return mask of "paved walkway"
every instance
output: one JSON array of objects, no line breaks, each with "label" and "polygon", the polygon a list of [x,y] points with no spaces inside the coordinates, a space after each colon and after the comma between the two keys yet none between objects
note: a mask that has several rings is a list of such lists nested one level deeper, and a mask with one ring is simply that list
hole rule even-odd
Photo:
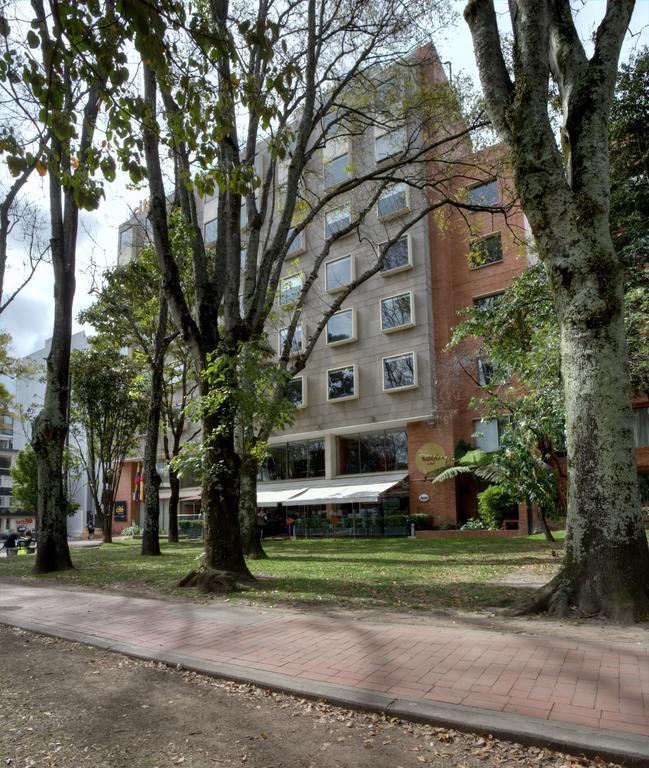
[{"label": "paved walkway", "polygon": [[3,583],[0,587],[0,623],[10,624],[196,670],[359,707],[387,711],[401,716],[487,731],[507,737],[633,759],[638,764],[649,765],[649,645],[611,645],[469,628],[367,621],[344,615],[246,607],[216,601],[208,606],[100,593],[89,593]]}]

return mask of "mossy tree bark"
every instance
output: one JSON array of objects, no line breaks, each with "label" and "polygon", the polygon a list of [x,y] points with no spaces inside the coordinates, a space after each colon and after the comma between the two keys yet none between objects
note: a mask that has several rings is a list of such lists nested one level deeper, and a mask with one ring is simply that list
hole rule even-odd
[{"label": "mossy tree bark", "polygon": [[242,545],[243,551],[245,556],[252,559],[264,559],[268,557],[263,547],[261,539],[261,529],[258,522],[257,509],[257,481],[258,463],[249,458],[242,462],[240,477],[240,522]]},{"label": "mossy tree bark", "polygon": [[[568,0],[516,0],[510,4],[514,33],[514,81],[505,66],[492,0],[470,0],[465,11],[492,122],[510,150],[515,182],[541,258],[548,273],[560,328],[568,459],[568,501],[565,557],[559,574],[522,610],[544,610],[564,616],[573,608],[587,614],[601,613],[621,622],[639,620],[649,615],[649,554],[639,498],[634,453],[627,349],[624,335],[622,266],[610,240],[609,219],[608,118],[616,77],[618,56],[634,5],[633,0],[610,3],[596,34],[594,55],[588,59],[576,32]],[[557,147],[548,112],[548,82],[552,76],[560,91],[563,113],[562,148]]]}]

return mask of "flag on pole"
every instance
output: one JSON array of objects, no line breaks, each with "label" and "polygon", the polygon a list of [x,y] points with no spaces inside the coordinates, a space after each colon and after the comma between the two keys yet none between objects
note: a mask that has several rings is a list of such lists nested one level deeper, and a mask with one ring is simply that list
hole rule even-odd
[{"label": "flag on pole", "polygon": [[139,502],[144,500],[144,480],[142,463],[138,462],[134,481],[133,500]]}]

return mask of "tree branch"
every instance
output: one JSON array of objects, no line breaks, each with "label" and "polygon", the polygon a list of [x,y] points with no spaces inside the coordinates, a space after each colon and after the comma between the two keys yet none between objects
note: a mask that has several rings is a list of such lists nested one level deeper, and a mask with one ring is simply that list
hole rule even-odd
[{"label": "tree branch", "polygon": [[506,112],[513,94],[513,86],[504,61],[493,0],[470,0],[465,9],[464,16],[471,32],[482,85],[487,101],[490,117],[497,131],[503,136],[508,136],[509,132],[507,125]]}]

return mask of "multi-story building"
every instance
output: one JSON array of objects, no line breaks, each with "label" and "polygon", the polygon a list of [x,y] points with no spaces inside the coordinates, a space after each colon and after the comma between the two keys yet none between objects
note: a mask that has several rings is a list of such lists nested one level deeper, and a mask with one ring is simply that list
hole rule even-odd
[{"label": "multi-story building", "polygon": [[4,403],[0,413],[0,534],[22,527],[33,527],[33,518],[24,515],[22,511],[16,509],[13,502],[11,469],[17,452],[14,446],[14,421],[13,410],[8,403]]},{"label": "multi-story building", "polygon": [[[526,222],[520,210],[513,208],[506,216],[485,211],[461,214],[449,210],[443,225],[433,213],[420,218],[388,251],[383,268],[348,296],[317,342],[303,371],[291,382],[291,396],[297,408],[293,424],[271,435],[269,455],[259,474],[258,505],[265,513],[317,530],[343,529],[360,535],[391,532],[393,519],[404,513],[423,513],[437,527],[460,525],[476,513],[476,487],[469,479],[432,485],[426,474],[454,454],[460,441],[493,451],[499,444],[498,420],[483,421],[469,405],[489,376],[488,362],[477,356],[466,362],[445,351],[460,310],[470,305],[494,300],[528,264]],[[378,247],[394,238],[409,217],[413,219],[428,206],[427,192],[403,179],[387,186],[373,209],[364,217],[360,230],[334,241],[301,313],[292,345],[298,355],[337,293],[375,263]],[[346,226],[363,203],[366,187],[357,187],[325,209],[295,238],[285,263],[267,333],[272,347],[281,353],[292,306],[313,263],[329,235]],[[353,136],[335,137],[315,157],[310,178],[311,192],[325,191],[355,173],[361,175],[386,162],[401,146],[397,131],[386,134],[371,130]],[[505,182],[477,169],[473,178],[464,181],[470,203],[490,208],[512,200]],[[147,236],[144,210],[120,228],[119,264],[129,259]],[[217,232],[217,196],[197,200],[207,246],[215,244]],[[181,495],[181,512],[197,509],[201,489],[186,477]],[[649,410],[637,410],[637,439],[646,445]],[[131,462],[122,478],[121,496],[131,495],[136,464]],[[639,450],[639,466],[649,472],[649,448]],[[163,529],[169,493],[163,482],[161,497]],[[433,63],[433,78],[445,78],[438,61]],[[130,519],[138,520],[137,503],[130,502]],[[520,507],[521,530],[525,511]],[[245,242],[246,221],[241,222]],[[470,257],[478,249],[481,259]]]}]

